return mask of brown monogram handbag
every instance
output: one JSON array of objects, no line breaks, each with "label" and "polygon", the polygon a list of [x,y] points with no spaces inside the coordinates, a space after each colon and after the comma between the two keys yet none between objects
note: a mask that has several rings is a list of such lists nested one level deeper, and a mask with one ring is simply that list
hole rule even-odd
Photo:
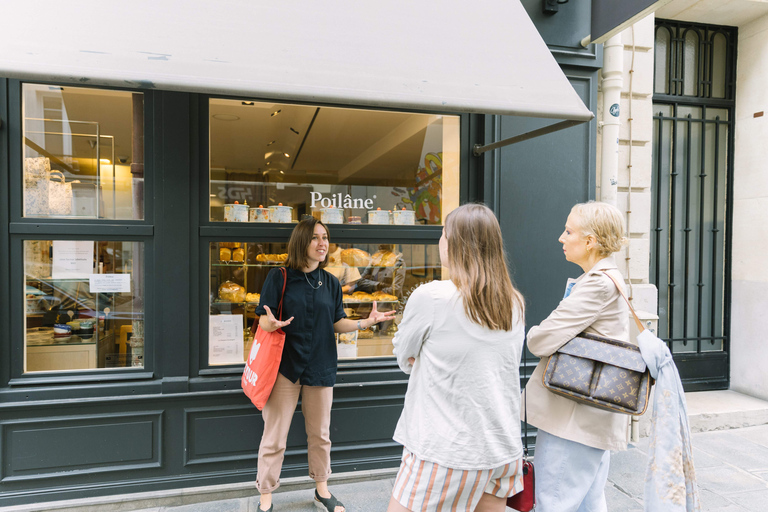
[{"label": "brown monogram handbag", "polygon": [[[543,375],[543,384],[552,392],[580,403],[620,413],[635,415],[642,415],[646,410],[653,381],[638,347],[626,342],[586,333],[582,333],[575,337],[550,356]],[[620,286],[608,273],[604,272],[612,281],[629,306],[640,332],[644,330],[643,326]]]}]

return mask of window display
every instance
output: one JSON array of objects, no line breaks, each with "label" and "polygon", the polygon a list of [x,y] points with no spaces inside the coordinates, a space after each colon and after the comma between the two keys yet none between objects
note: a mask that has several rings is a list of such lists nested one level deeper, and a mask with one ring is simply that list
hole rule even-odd
[{"label": "window display", "polygon": [[25,372],[76,370],[119,367],[143,367],[144,333],[143,300],[142,243],[86,240],[26,240],[24,244],[25,282]]},{"label": "window display", "polygon": [[288,223],[300,220],[302,215],[312,215],[329,224],[441,225],[446,214],[459,205],[459,116],[451,116],[217,99],[210,99],[209,104],[210,132],[210,221]]},{"label": "window display", "polygon": [[23,216],[37,218],[143,219],[144,145],[143,111],[144,107],[143,94],[137,93],[54,85],[23,84],[22,94],[23,122],[23,168],[17,172],[23,172]]},{"label": "window display", "polygon": [[[328,271],[342,283],[344,310],[348,317],[354,320],[368,318],[375,300],[379,311],[398,311],[395,320],[376,325],[368,329],[337,335],[339,359],[392,356],[392,340],[408,298],[416,286],[442,277],[437,245],[385,244],[330,244]],[[283,265],[287,257],[287,243],[210,242],[209,337],[208,345],[210,365],[243,363],[249,352],[257,319],[254,312],[259,303],[261,288],[270,269]]]}]

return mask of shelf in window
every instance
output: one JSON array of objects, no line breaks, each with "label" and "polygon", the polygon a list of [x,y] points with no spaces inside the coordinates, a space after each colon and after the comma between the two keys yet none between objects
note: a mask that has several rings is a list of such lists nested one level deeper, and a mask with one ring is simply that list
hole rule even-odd
[{"label": "shelf in window", "polygon": [[274,268],[279,267],[284,265],[282,264],[265,264],[263,263],[255,264],[240,262],[221,262],[217,263],[212,263],[211,266],[216,267],[233,267],[237,268],[248,267],[255,267]]}]

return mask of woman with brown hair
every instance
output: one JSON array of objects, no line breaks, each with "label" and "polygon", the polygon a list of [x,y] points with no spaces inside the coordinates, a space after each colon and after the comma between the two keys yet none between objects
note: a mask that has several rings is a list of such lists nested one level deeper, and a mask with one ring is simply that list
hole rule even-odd
[{"label": "woman with brown hair", "polygon": [[519,409],[519,367],[524,336],[524,300],[513,285],[507,267],[507,259],[498,222],[492,211],[483,205],[467,204],[448,214],[439,246],[441,264],[450,271],[450,280],[436,281],[420,286],[410,297],[393,343],[401,370],[410,374],[404,407],[393,438],[404,446],[403,457],[387,512],[458,510],[504,512],[507,497],[522,491],[522,454]]},{"label": "woman with brown hair", "polygon": [[395,312],[378,313],[375,301],[368,319],[357,321],[348,320],[343,310],[341,285],[333,275],[323,269],[328,264],[329,232],[325,224],[312,217],[298,223],[292,233],[288,246],[288,257],[285,263],[287,278],[283,300],[283,321],[276,319],[272,311],[277,311],[283,287],[282,271],[277,267],[268,274],[263,287],[259,306],[256,310],[261,328],[269,333],[281,327],[286,335],[278,376],[270,396],[262,412],[264,430],[258,453],[258,471],[256,485],[261,495],[258,510],[272,512],[272,492],[279,487],[279,479],[290,426],[300,394],[308,444],[309,475],[316,481],[315,502],[318,507],[329,512],[344,512],[345,508],[328,490],[327,481],[331,472],[330,459],[330,415],[337,368],[337,352],[334,333],[352,332],[392,318]]}]

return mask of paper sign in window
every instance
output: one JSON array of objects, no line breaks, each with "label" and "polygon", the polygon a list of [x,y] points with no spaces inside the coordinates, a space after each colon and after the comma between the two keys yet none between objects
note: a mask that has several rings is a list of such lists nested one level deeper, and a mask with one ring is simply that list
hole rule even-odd
[{"label": "paper sign in window", "polygon": [[218,364],[229,364],[242,363],[244,359],[243,326],[243,315],[213,315],[209,317],[209,363],[213,365]]}]

